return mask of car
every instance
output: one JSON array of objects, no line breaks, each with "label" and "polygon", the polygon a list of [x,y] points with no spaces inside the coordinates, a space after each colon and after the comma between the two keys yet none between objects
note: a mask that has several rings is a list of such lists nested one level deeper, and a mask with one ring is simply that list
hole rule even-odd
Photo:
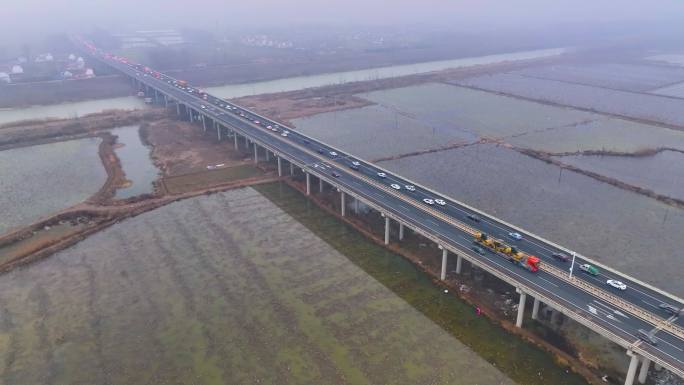
[{"label": "car", "polygon": [[359,170],[360,164],[358,161],[352,161],[350,165],[349,166],[350,168],[355,170]]},{"label": "car", "polygon": [[325,153],[325,149],[321,148],[316,151],[320,154],[324,154]]},{"label": "car", "polygon": [[441,206],[445,206],[446,205],[446,201],[445,201],[441,199],[435,199],[434,201]]},{"label": "car", "polygon": [[267,125],[266,128],[270,130],[273,128],[271,125]]},{"label": "car", "polygon": [[481,255],[485,255],[485,250],[478,246],[474,246],[473,245],[472,250]]},{"label": "car", "polygon": [[411,185],[405,185],[406,190],[411,192],[415,192],[416,190],[415,186]]},{"label": "car", "polygon": [[639,329],[637,335],[637,337],[641,340],[646,342],[652,345],[657,345],[658,340],[655,337],[645,330],[641,329]]},{"label": "car", "polygon": [[479,216],[475,214],[469,214],[468,213],[467,218],[475,222],[480,222],[480,220],[481,220]]},{"label": "car", "polygon": [[256,124],[260,124],[260,121],[258,120],[254,120],[255,125]]},{"label": "car", "polygon": [[680,309],[672,305],[666,303],[662,303],[658,305],[659,308],[664,310],[673,315],[679,315],[682,309]]},{"label": "car", "polygon": [[580,270],[585,272],[593,276],[595,276],[599,275],[599,270],[595,267],[589,264],[583,264],[579,266],[579,268]]},{"label": "car", "polygon": [[397,190],[401,190],[401,186],[398,184],[394,183],[390,185],[393,189]]},{"label": "car", "polygon": [[284,132],[280,134],[282,135],[280,136],[284,137],[288,137],[288,133]]},{"label": "car", "polygon": [[[305,139],[303,141],[304,144],[310,144],[310,141]],[[277,129],[277,125],[275,129],[276,131]]]},{"label": "car", "polygon": [[383,178],[383,179],[387,177],[386,173],[382,172],[378,172],[377,175],[378,177]]},{"label": "car", "polygon": [[567,262],[571,259],[570,258],[568,255],[560,253],[553,253],[552,256],[555,259],[562,262]]},{"label": "car", "polygon": [[331,151],[330,150],[329,155],[333,157],[338,155],[335,151]]},{"label": "car", "polygon": [[204,109],[208,108],[204,105],[201,105],[202,110],[203,109]]},{"label": "car", "polygon": [[433,199],[426,198],[422,200],[424,201],[423,202],[429,205],[434,205],[434,203],[435,203]]},{"label": "car", "polygon": [[620,281],[612,279],[608,279],[605,283],[612,287],[622,291],[626,290],[627,288],[626,284],[625,284]]},{"label": "car", "polygon": [[509,232],[508,236],[516,240],[522,240],[523,238],[523,237],[520,233],[514,232]]},{"label": "car", "polygon": [[340,174],[336,172],[332,172],[331,175],[336,178],[339,178],[340,176]]}]

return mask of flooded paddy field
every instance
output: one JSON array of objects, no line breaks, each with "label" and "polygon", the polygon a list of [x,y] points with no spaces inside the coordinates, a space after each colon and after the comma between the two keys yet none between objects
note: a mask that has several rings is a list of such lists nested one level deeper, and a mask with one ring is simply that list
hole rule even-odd
[{"label": "flooded paddy field", "polygon": [[586,170],[610,177],[637,186],[647,188],[661,194],[675,198],[684,199],[684,153],[672,151],[664,151],[653,155],[640,157],[604,156],[570,156],[560,157],[561,162]]},{"label": "flooded paddy field", "polygon": [[153,193],[153,182],[157,179],[159,172],[158,168],[154,165],[150,157],[150,150],[142,141],[139,132],[139,126],[128,126],[126,127],[121,127],[111,130],[111,134],[117,136],[117,144],[121,144],[115,150],[120,161],[128,183],[126,187],[117,190],[115,194],[116,198],[123,199],[139,195]]},{"label": "flooded paddy field", "polygon": [[97,192],[106,181],[107,175],[98,154],[100,139],[90,138],[0,151],[0,212],[0,235],[15,227],[28,224],[42,217],[85,200]]},{"label": "flooded paddy field", "polygon": [[680,98],[684,99],[684,82],[678,83],[670,86],[664,87],[651,91],[651,93],[668,96]]},{"label": "flooded paddy field", "polygon": [[648,91],[680,81],[684,81],[684,68],[655,65],[616,63],[590,63],[586,64],[578,64],[537,66],[511,72],[513,74],[534,78],[553,80],[628,91]]},{"label": "flooded paddy field", "polygon": [[553,358],[474,314],[473,309],[432,284],[428,277],[401,258],[365,240],[359,234],[312,205],[303,196],[282,184],[260,186],[260,191],[273,202],[250,188],[178,202],[120,223],[52,257],[0,277],[0,310],[3,316],[0,331],[1,380],[3,384],[131,384],[319,384],[326,383],[357,384],[514,384],[584,384],[580,378],[553,364]]},{"label": "flooded paddy field", "polygon": [[293,121],[298,130],[306,134],[367,159],[376,159],[400,154],[476,141],[479,137],[456,127],[451,127],[417,118],[386,106],[373,105],[366,107],[322,114],[306,118],[298,119]]},{"label": "flooded paddy field", "polygon": [[665,147],[684,150],[684,131],[676,130],[628,121],[622,119],[602,117],[598,119],[574,125],[548,130],[532,132],[507,138],[506,142],[522,147],[554,153],[560,153],[590,151],[634,152]]},{"label": "flooded paddy field", "polygon": [[674,208],[647,197],[617,188],[589,177],[569,171],[562,171],[557,167],[500,146],[488,145],[476,145],[458,149],[383,162],[380,165],[532,232],[591,257],[619,270],[681,296],[684,292],[684,283],[679,277],[684,268],[684,261],[679,256],[684,246],[684,239],[679,235],[684,227],[684,210]]},{"label": "flooded paddy field", "polygon": [[500,93],[508,94],[536,100],[549,102],[642,120],[657,122],[684,127],[684,100],[653,95],[642,94],[569,83],[552,80],[538,79],[512,74],[495,74],[453,81],[454,83]]}]

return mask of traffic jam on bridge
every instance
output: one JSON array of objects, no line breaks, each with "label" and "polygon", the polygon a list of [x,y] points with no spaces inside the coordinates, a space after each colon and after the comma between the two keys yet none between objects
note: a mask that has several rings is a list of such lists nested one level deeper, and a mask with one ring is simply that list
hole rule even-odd
[{"label": "traffic jam on bridge", "polygon": [[669,367],[684,372],[684,335],[680,317],[683,305],[679,299],[622,274],[477,210],[389,172],[370,163],[306,136],[291,128],[191,86],[185,81],[173,78],[122,57],[103,52],[88,42],[82,42],[92,55],[170,95],[171,90],[191,96],[192,103],[199,113],[230,124],[233,119],[239,119],[268,136],[277,139],[276,143],[285,143],[308,154],[309,166],[329,176],[351,190],[358,190],[373,200],[380,196],[384,200],[399,199],[398,204],[392,205],[383,202],[408,224],[427,229],[440,237],[472,252],[469,258],[487,257],[485,263],[501,269],[503,261],[521,270],[510,274],[539,288],[539,291],[572,303],[584,316],[588,316],[624,339],[635,338],[631,345],[647,351],[657,358],[665,357]]}]

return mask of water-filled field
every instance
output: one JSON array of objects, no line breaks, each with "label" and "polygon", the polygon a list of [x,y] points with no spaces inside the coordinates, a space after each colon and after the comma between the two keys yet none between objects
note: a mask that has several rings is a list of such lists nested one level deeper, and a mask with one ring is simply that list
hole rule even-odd
[{"label": "water-filled field", "polygon": [[129,97],[123,97],[63,103],[51,105],[40,105],[23,108],[9,109],[0,109],[0,124],[26,120],[37,120],[53,118],[67,119],[114,109],[127,110],[142,109],[147,107],[143,100],[136,97],[131,96]]},{"label": "water-filled field", "polygon": [[11,228],[28,224],[40,218],[83,201],[97,192],[106,180],[107,176],[98,154],[99,139],[82,139],[0,151],[0,225],[0,235]]},{"label": "water-filled field", "polygon": [[684,100],[663,97],[655,95],[642,94],[569,83],[552,80],[538,79],[512,74],[495,74],[454,81],[455,83],[527,98],[581,108],[638,119],[670,124],[684,127]]},{"label": "water-filled field", "polygon": [[684,244],[684,238],[679,236],[684,225],[684,210],[676,209],[644,196],[617,188],[589,177],[568,171],[505,148],[491,145],[477,145],[464,148],[379,163],[384,167],[410,178],[567,247],[597,259],[617,269],[679,295],[684,295],[684,282],[679,278],[684,268],[684,260],[680,257]]},{"label": "water-filled field", "polygon": [[547,79],[629,91],[647,91],[679,81],[684,81],[684,68],[655,65],[616,63],[592,63],[588,64],[568,64],[537,66],[511,72],[512,73],[529,77]]},{"label": "water-filled field", "polygon": [[598,151],[603,150],[621,152],[629,152],[666,147],[684,150],[684,131],[676,130],[638,123],[616,118],[602,118],[588,122],[549,130],[534,132],[509,138],[506,141],[517,146],[556,153],[594,150]]},{"label": "water-filled field", "polygon": [[126,198],[134,196],[153,192],[153,186],[152,182],[157,178],[159,171],[150,158],[150,149],[142,143],[139,133],[139,126],[128,126],[126,127],[121,127],[111,130],[111,134],[117,136],[117,143],[124,145],[116,148],[115,152],[120,161],[127,180],[131,183],[128,187],[116,190],[116,198]]},{"label": "water-filled field", "polygon": [[551,357],[475,315],[473,309],[442,290],[406,261],[363,239],[360,235],[313,206],[293,190],[276,184],[259,188],[279,206],[249,188],[181,201],[123,222],[41,262],[0,277],[0,303],[2,314],[0,333],[1,378],[3,384],[249,384],[514,384],[500,372],[505,371],[520,384],[583,384],[581,379],[554,365]]},{"label": "water-filled field", "polygon": [[664,87],[651,91],[651,93],[668,96],[680,98],[684,98],[684,82]]},{"label": "water-filled field", "polygon": [[604,156],[566,156],[561,158],[562,162],[576,166],[582,169],[598,173],[636,186],[643,187],[664,195],[684,200],[684,153],[671,151],[664,151],[651,156],[638,157]]},{"label": "water-filled field", "polygon": [[311,136],[363,158],[371,160],[399,154],[409,153],[422,150],[438,148],[454,144],[472,142],[478,139],[477,135],[461,130],[451,125],[433,124],[384,106],[373,105],[367,107],[336,112],[320,114],[311,117],[294,120],[297,129]]}]

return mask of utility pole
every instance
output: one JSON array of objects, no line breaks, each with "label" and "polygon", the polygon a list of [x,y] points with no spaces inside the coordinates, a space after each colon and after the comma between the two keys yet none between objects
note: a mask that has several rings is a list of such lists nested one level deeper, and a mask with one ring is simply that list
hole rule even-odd
[{"label": "utility pole", "polygon": [[569,273],[569,277],[572,278],[573,275],[573,271],[576,257],[576,254],[573,250],[572,257],[572,261],[571,265],[569,269],[570,275]]}]

